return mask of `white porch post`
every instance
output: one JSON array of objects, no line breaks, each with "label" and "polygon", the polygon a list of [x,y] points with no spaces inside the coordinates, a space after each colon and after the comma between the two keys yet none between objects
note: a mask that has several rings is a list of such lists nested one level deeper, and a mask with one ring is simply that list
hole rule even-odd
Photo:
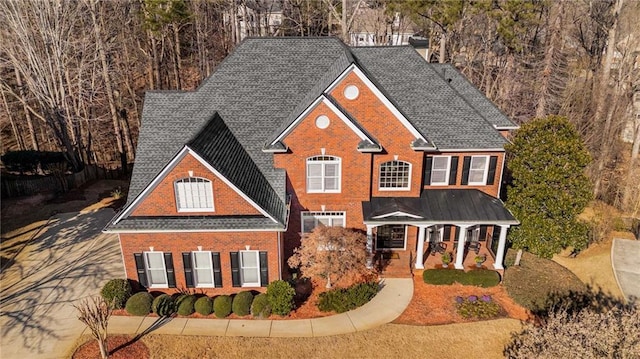
[{"label": "white porch post", "polygon": [[509,225],[500,225],[501,230],[499,238],[499,242],[498,246],[494,265],[494,269],[500,270],[505,268],[503,266],[504,257],[506,242],[506,238],[507,232],[510,227]]},{"label": "white porch post", "polygon": [[425,227],[423,226],[419,226],[418,229],[418,238],[417,249],[415,267],[417,269],[424,269],[424,263],[423,265],[424,260],[423,256],[424,252],[425,232]]},{"label": "white porch post", "polygon": [[367,260],[366,267],[369,269],[373,268],[374,245],[373,240],[373,229],[375,226],[370,225],[366,225],[367,234],[367,238],[366,249],[369,255]]},{"label": "white porch post", "polygon": [[456,254],[456,258],[454,264],[455,269],[465,269],[463,264],[465,245],[466,231],[469,226],[459,225],[458,241]]}]

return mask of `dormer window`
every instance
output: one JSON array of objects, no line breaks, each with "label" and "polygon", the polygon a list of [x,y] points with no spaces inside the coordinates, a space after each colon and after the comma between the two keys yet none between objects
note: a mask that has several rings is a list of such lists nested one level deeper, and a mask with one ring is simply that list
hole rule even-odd
[{"label": "dormer window", "polygon": [[341,171],[341,158],[333,156],[321,155],[308,158],[307,161],[307,193],[340,193]]},{"label": "dormer window", "polygon": [[197,177],[189,177],[178,180],[174,183],[177,208],[178,212],[213,212],[214,210],[212,182],[206,179]]},{"label": "dormer window", "polygon": [[410,190],[411,168],[411,164],[403,161],[394,160],[383,163],[380,165],[379,186],[379,190]]}]

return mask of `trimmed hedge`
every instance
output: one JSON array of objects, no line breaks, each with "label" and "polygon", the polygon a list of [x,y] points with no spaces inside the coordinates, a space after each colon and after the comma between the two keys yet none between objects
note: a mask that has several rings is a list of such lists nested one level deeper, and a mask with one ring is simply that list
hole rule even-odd
[{"label": "trimmed hedge", "polygon": [[251,307],[251,313],[255,318],[264,319],[269,317],[271,313],[271,307],[267,296],[264,292],[256,296],[253,300]]},{"label": "trimmed hedge", "polygon": [[144,316],[148,315],[151,311],[152,301],[153,303],[153,298],[151,294],[147,292],[141,292],[133,295],[127,300],[125,308],[128,313],[135,316]]},{"label": "trimmed hedge", "polygon": [[267,288],[267,296],[272,312],[281,316],[286,316],[293,310],[294,306],[295,289],[286,281],[282,280],[277,280],[270,283]]},{"label": "trimmed hedge", "polygon": [[216,317],[220,318],[224,318],[228,316],[231,312],[232,308],[232,300],[230,296],[226,295],[220,295],[215,298],[213,303],[214,313]]},{"label": "trimmed hedge", "polygon": [[197,299],[194,305],[194,308],[197,313],[205,316],[210,315],[213,311],[213,300],[207,296],[205,296]]},{"label": "trimmed hedge", "polygon": [[252,302],[254,298],[252,293],[248,291],[243,291],[234,296],[232,305],[232,309],[233,313],[239,316],[245,316],[250,314],[251,306]]},{"label": "trimmed hedge", "polygon": [[318,307],[322,312],[334,311],[338,313],[342,313],[359,307],[370,301],[377,293],[379,289],[378,283],[375,282],[357,284],[345,289],[336,289],[321,293],[319,297]]},{"label": "trimmed hedge", "polygon": [[178,315],[184,316],[188,316],[194,313],[195,309],[194,310],[194,306],[196,299],[197,299],[195,295],[182,295],[176,299],[176,303],[177,311]]},{"label": "trimmed hedge", "polygon": [[456,282],[465,285],[472,285],[484,287],[490,287],[498,285],[500,282],[500,276],[496,271],[481,269],[465,272],[461,270],[445,269],[431,269],[423,271],[423,279],[425,283],[436,285],[450,285]]},{"label": "trimmed hedge", "polygon": [[113,308],[118,309],[122,309],[131,295],[132,289],[130,284],[127,279],[112,279],[105,284],[101,291],[101,295],[105,302],[111,304]]},{"label": "trimmed hedge", "polygon": [[153,300],[152,305],[152,312],[160,316],[168,316],[172,315],[175,311],[175,304],[173,299],[170,295],[166,294],[161,294]]}]

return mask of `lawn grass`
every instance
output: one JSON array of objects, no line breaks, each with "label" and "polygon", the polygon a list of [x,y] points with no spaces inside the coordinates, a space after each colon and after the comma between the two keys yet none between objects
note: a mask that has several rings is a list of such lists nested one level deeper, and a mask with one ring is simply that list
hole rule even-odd
[{"label": "lawn grass", "polygon": [[516,255],[516,251],[510,249],[507,253],[505,261],[507,265],[503,279],[503,283],[506,288],[508,293],[517,303],[534,312],[544,311],[548,305],[547,300],[552,295],[558,295],[567,294],[572,291],[575,292],[587,290],[587,286],[573,273],[569,270],[561,265],[551,260],[540,258],[532,254],[524,252],[519,266],[513,266]]},{"label": "lawn grass", "polygon": [[499,274],[495,271],[483,269],[474,270],[466,272],[460,270],[444,269],[431,269],[423,271],[423,279],[425,283],[436,285],[450,285],[457,282],[463,285],[467,285],[480,286],[485,288],[495,286],[499,284],[500,280]]}]

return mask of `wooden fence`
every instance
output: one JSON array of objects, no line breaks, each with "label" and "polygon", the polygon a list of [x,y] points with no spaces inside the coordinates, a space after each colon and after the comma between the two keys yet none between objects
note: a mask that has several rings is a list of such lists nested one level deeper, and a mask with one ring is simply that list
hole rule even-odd
[{"label": "wooden fence", "polygon": [[75,173],[65,175],[64,182],[59,178],[54,176],[32,177],[27,176],[21,177],[7,178],[3,177],[1,180],[1,192],[3,198],[8,198],[33,195],[41,193],[52,192],[62,192],[70,189],[77,188],[89,181],[97,179],[117,179],[122,178],[122,171],[119,169],[106,169],[93,165],[86,165],[82,171]]}]

